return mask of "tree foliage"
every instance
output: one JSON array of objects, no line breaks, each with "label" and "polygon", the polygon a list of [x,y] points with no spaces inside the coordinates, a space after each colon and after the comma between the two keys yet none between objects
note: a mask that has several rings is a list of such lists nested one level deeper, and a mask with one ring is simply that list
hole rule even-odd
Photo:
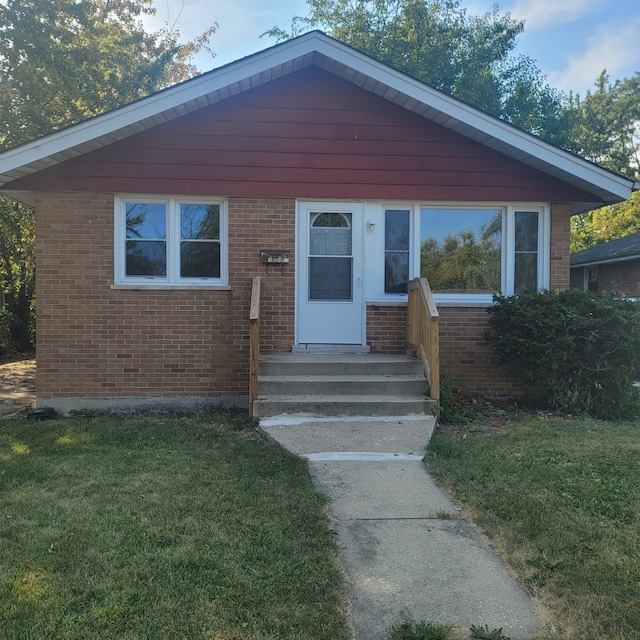
[{"label": "tree foliage", "polygon": [[570,141],[574,151],[583,157],[605,168],[635,180],[640,179],[640,71],[632,77],[612,82],[604,70],[598,78],[593,92],[589,91],[582,100],[579,95],[569,95],[569,101],[571,116],[571,132]]},{"label": "tree foliage", "polygon": [[189,62],[192,55],[205,45],[215,26],[208,29],[194,42],[179,44],[179,31],[169,28],[153,33],[146,32],[141,21],[143,15],[153,13],[152,0],[7,0],[5,5],[0,4],[0,148],[8,148],[128,103],[193,75],[196,69]]},{"label": "tree foliage", "polygon": [[[181,44],[179,31],[170,26],[154,33],[146,33],[141,18],[154,12],[152,0],[7,0],[0,4],[0,151],[15,146],[136,100],[195,74],[197,69],[190,62],[193,55],[204,48],[218,25],[213,25],[194,41]],[[33,300],[35,277],[35,245],[33,211],[27,207],[0,197],[0,285],[4,293],[4,302],[0,316],[0,349],[28,349],[33,343]]]},{"label": "tree foliage", "polygon": [[33,212],[30,208],[5,198],[0,198],[0,285],[3,297],[3,304],[0,313],[0,353],[11,350],[26,351],[32,347],[34,336],[34,309],[32,304],[35,287],[35,228]]},{"label": "tree foliage", "polygon": [[627,236],[640,231],[640,191],[635,191],[630,200],[575,216],[571,220],[571,252],[576,252],[596,245]]},{"label": "tree foliage", "polygon": [[508,13],[501,15],[497,9],[479,16],[469,14],[458,0],[306,0],[310,10],[308,17],[295,17],[289,32],[275,26],[267,34],[282,40],[296,35],[311,28],[321,28],[333,37],[440,90],[533,133],[562,144],[566,134],[565,111],[561,94],[549,86],[531,58],[514,55],[517,36],[523,31],[524,23],[513,19]]},{"label": "tree foliage", "polygon": [[[571,95],[572,123],[570,140],[574,146],[573,150],[584,157],[632,180],[640,181],[640,71],[632,77],[612,83],[604,71],[598,78],[595,91],[587,93],[584,99]],[[640,192],[635,192],[629,201],[588,212],[572,218],[571,252],[578,251],[640,231]]]}]

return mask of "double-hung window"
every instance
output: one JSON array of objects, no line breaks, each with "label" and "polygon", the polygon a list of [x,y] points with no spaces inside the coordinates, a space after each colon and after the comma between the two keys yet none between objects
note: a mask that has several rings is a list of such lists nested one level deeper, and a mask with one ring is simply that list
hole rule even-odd
[{"label": "double-hung window", "polygon": [[115,276],[116,284],[174,285],[179,286],[225,285],[227,281],[227,224],[226,201],[219,199],[200,198],[196,199],[175,197],[161,198],[130,196],[120,196],[115,199],[115,253],[116,261]]},{"label": "double-hung window", "polygon": [[510,294],[536,290],[549,286],[549,225],[547,208],[543,206],[468,206],[435,207],[416,204],[402,208],[391,206],[384,208],[385,247],[384,294],[406,293],[408,280],[417,276],[426,277],[438,301],[490,302],[494,294]]}]

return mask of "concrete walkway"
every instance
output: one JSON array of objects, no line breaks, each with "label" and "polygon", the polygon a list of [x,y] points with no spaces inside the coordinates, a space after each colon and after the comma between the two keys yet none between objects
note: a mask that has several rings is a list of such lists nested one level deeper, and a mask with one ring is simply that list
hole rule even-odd
[{"label": "concrete walkway", "polygon": [[542,624],[527,593],[519,587],[496,554],[484,544],[462,515],[460,509],[438,488],[421,460],[434,426],[433,418],[422,416],[371,418],[324,418],[297,416],[279,416],[261,420],[260,427],[266,435],[294,453],[307,458],[314,483],[321,492],[330,497],[329,509],[342,549],[341,560],[349,580],[352,619],[357,640],[382,640],[390,626],[403,622],[428,622],[453,625],[467,631],[471,625],[499,628],[510,638],[531,638],[542,631]]}]

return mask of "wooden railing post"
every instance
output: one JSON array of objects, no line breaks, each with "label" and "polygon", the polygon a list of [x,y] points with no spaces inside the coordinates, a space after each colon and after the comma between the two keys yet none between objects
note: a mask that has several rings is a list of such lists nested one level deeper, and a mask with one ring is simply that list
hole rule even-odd
[{"label": "wooden railing post", "polygon": [[408,283],[407,321],[406,336],[406,354],[415,354],[421,359],[429,385],[430,395],[436,402],[439,409],[440,395],[439,349],[439,314],[430,288],[426,278],[417,278]]},{"label": "wooden railing post", "polygon": [[260,292],[261,280],[260,276],[253,277],[250,307],[250,340],[249,395],[249,417],[253,418],[253,405],[258,396],[258,375],[260,340]]}]

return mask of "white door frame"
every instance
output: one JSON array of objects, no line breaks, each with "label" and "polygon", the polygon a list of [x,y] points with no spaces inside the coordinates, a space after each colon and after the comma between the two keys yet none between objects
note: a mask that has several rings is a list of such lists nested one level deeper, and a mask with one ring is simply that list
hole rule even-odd
[{"label": "white door frame", "polygon": [[[363,202],[335,201],[297,201],[296,207],[296,301],[295,344],[351,344],[366,345],[366,311],[364,277],[364,228],[365,206]],[[351,213],[352,229],[352,298],[349,300],[309,301],[309,284],[310,214],[323,213]]]}]

